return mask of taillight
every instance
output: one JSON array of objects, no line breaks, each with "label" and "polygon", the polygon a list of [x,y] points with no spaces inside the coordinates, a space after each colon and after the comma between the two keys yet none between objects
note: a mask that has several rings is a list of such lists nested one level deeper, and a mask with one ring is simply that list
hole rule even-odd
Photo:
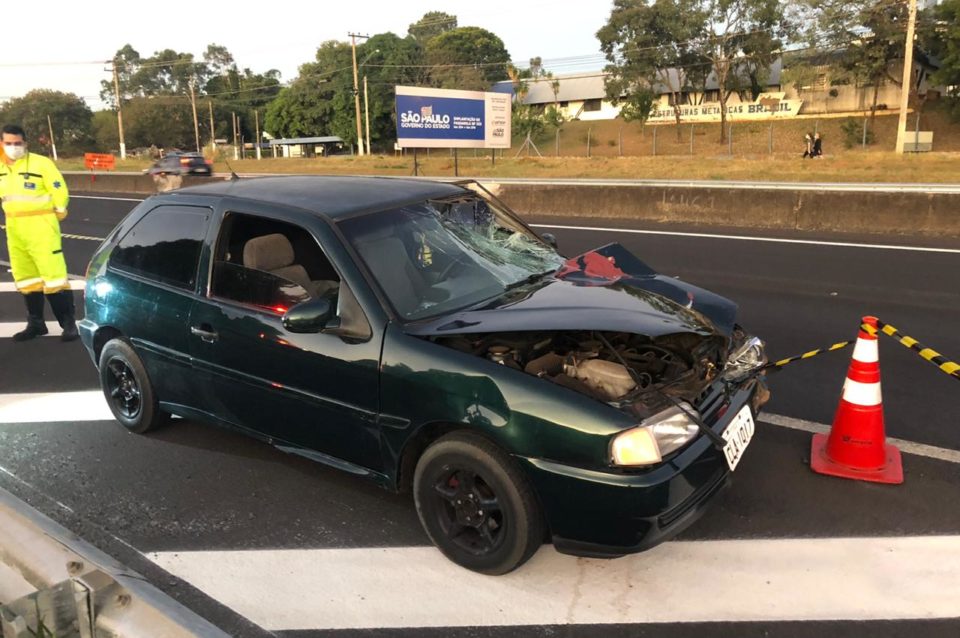
[{"label": "taillight", "polygon": [[181,165],[186,166],[187,166],[190,164],[190,160],[186,158],[181,158],[180,161]]}]

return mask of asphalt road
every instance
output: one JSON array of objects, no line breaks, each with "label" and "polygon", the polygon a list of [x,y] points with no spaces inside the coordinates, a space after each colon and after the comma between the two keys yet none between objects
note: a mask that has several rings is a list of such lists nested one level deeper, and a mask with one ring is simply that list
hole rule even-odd
[{"label": "asphalt road", "polygon": [[[909,588],[956,560],[960,526],[960,464],[913,454],[904,455],[905,485],[893,487],[828,478],[809,472],[809,433],[762,423],[737,473],[734,487],[719,498],[711,511],[678,540],[653,552],[611,562],[576,560],[543,548],[530,565],[508,578],[479,580],[435,559],[408,498],[389,494],[365,482],[229,432],[181,419],[149,436],[129,435],[107,418],[71,412],[72,393],[97,390],[97,375],[82,346],[48,337],[21,345],[0,338],[0,398],[16,393],[44,393],[44,416],[30,422],[0,419],[0,484],[128,565],[235,636],[268,635],[248,619],[284,636],[595,636],[956,636],[960,631],[960,569],[939,590],[920,595]],[[755,240],[688,236],[681,233],[727,234],[721,229],[649,227],[625,230],[675,233],[620,232],[611,222],[606,230],[550,228],[568,256],[617,240],[658,270],[726,295],[741,304],[741,324],[766,340],[772,357],[780,358],[855,337],[860,316],[873,314],[948,356],[960,359],[960,241],[732,232]],[[951,451],[960,450],[958,383],[890,339],[880,342],[887,435]],[[822,424],[831,422],[849,360],[849,350],[797,363],[771,377],[773,396],[766,413]],[[103,238],[136,201],[75,198],[63,231]],[[852,609],[827,608],[777,580],[803,579],[804,574],[818,578],[812,590],[848,580]],[[767,578],[724,609],[711,609],[731,570]],[[656,614],[660,582],[682,577],[674,571],[690,564],[695,578],[688,591],[664,591],[661,596],[686,603],[666,619]],[[743,565],[720,574],[716,563],[695,562],[680,552],[702,548],[711,556],[725,556],[733,541]],[[65,239],[69,272],[81,276],[96,241]],[[21,321],[24,309],[16,293],[0,292],[0,324]],[[884,564],[887,554],[907,551],[900,543],[918,543],[913,564]],[[596,610],[613,600],[629,606],[629,614],[598,619]],[[598,227],[597,221],[529,219],[548,226]],[[628,572],[650,575],[644,606]],[[570,607],[554,612],[547,601],[572,587]],[[800,563],[791,577],[769,552]],[[880,571],[861,583],[856,574],[873,566]],[[546,582],[557,588],[528,601]],[[294,582],[299,588],[278,598]]]}]

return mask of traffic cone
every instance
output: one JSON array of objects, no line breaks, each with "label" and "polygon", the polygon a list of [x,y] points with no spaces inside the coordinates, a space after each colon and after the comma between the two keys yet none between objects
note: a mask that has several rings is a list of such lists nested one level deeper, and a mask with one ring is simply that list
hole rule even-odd
[{"label": "traffic cone", "polygon": [[[811,468],[816,472],[840,477],[884,483],[899,484],[903,482],[901,454],[895,446],[886,444],[882,403],[877,335],[868,334],[861,326],[839,404],[829,436],[825,434],[814,434],[811,452]],[[877,317],[863,317],[863,323],[877,328]]]}]

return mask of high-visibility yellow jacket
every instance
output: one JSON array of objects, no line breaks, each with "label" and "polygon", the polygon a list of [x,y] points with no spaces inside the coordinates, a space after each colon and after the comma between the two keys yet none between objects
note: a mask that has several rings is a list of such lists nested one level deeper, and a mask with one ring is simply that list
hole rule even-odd
[{"label": "high-visibility yellow jacket", "polygon": [[24,157],[12,164],[0,161],[0,196],[4,213],[8,218],[30,216],[55,212],[61,220],[66,216],[69,199],[69,193],[63,177],[52,160],[44,156],[31,153],[27,153]]}]

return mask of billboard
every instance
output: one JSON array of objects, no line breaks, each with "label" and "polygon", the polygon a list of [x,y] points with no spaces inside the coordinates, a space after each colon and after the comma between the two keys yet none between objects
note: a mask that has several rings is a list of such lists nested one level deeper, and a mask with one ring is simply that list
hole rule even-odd
[{"label": "billboard", "polygon": [[511,95],[503,93],[396,86],[397,144],[403,148],[509,148],[511,144]]}]

